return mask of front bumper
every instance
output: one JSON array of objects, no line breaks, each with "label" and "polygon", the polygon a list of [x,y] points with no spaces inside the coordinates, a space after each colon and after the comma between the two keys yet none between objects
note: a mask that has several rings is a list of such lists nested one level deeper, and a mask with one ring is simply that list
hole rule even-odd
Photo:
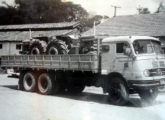
[{"label": "front bumper", "polygon": [[128,81],[128,85],[130,88],[139,89],[148,89],[161,86],[165,86],[165,79],[162,79],[158,80],[130,80]]}]

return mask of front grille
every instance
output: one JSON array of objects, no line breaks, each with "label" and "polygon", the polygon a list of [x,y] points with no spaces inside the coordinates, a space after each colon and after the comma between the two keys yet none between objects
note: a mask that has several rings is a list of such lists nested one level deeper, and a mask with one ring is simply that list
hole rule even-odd
[{"label": "front grille", "polygon": [[160,76],[165,75],[165,68],[158,68],[156,69],[150,69],[149,72],[150,76]]},{"label": "front grille", "polygon": [[164,61],[154,61],[153,60],[152,65],[154,68],[165,67],[165,65]]}]

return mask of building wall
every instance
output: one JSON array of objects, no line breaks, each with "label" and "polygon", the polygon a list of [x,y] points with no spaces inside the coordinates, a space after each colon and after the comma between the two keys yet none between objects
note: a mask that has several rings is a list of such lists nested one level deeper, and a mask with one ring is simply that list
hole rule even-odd
[{"label": "building wall", "polygon": [[2,42],[1,40],[0,45],[0,56],[7,55],[19,55],[19,51],[21,50],[20,42]]}]

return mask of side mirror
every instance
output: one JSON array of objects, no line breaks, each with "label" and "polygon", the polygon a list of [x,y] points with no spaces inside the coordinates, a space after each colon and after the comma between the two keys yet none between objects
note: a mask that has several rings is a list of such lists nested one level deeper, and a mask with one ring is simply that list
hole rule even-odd
[{"label": "side mirror", "polygon": [[130,56],[131,52],[132,52],[131,49],[132,48],[128,48],[128,47],[124,49],[124,53],[125,55]]}]

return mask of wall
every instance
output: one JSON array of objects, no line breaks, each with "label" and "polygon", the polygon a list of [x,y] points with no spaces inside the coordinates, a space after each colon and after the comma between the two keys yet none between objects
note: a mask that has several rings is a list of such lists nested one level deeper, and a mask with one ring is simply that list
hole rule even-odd
[{"label": "wall", "polygon": [[0,56],[7,55],[19,55],[19,51],[22,49],[16,49],[16,45],[22,43],[20,42],[15,41],[17,42],[12,41],[14,42],[9,41],[11,42],[6,42],[0,41],[0,44],[2,44],[2,48],[0,50]]}]

